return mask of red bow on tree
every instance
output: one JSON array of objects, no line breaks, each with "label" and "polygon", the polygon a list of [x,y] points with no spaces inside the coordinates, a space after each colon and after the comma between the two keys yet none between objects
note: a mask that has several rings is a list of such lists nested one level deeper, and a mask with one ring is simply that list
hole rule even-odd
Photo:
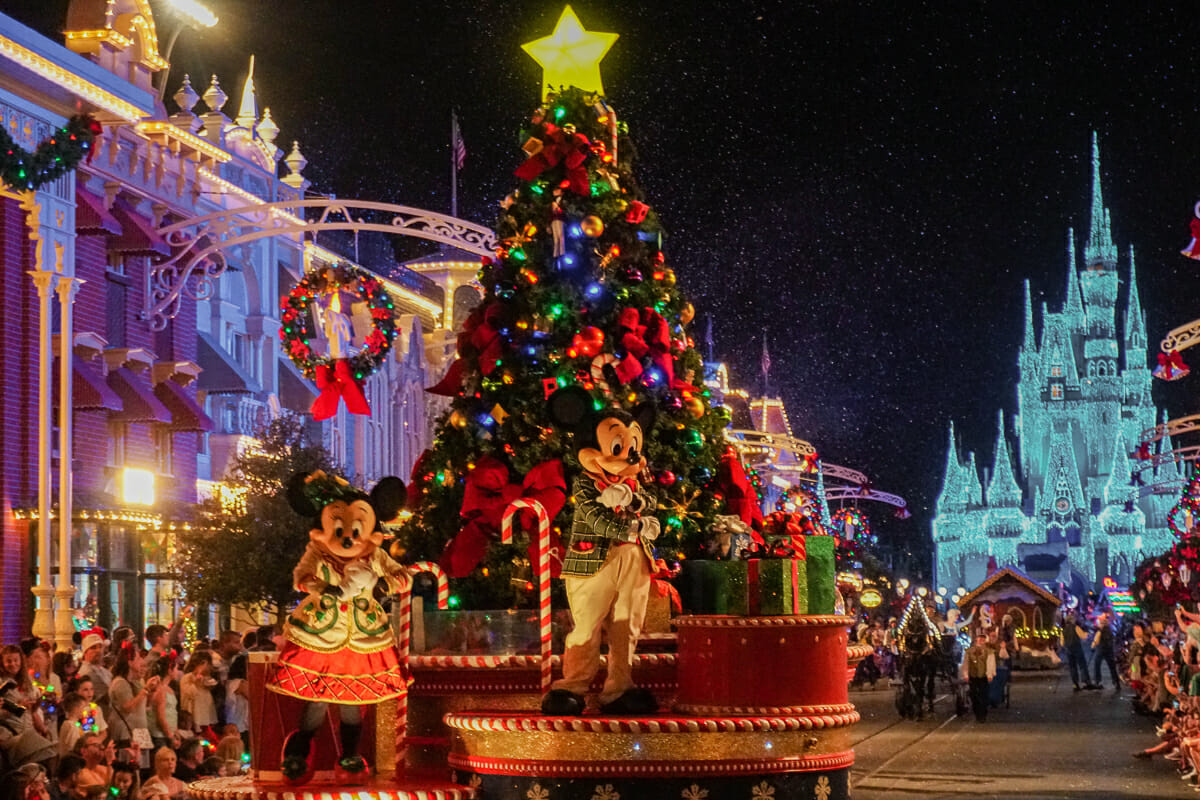
[{"label": "red bow on tree", "polygon": [[717,472],[717,480],[725,499],[728,513],[737,515],[744,524],[760,528],[763,520],[757,492],[748,480],[740,458],[735,451],[727,450],[721,459]]},{"label": "red bow on tree", "polygon": [[[467,521],[457,535],[448,542],[440,560],[450,577],[462,577],[470,573],[483,557],[492,541],[498,538],[504,511],[513,500],[521,497],[536,500],[541,503],[552,522],[566,501],[566,486],[561,461],[546,461],[531,470],[520,484],[511,482],[509,468],[491,455],[477,459],[475,468],[468,473],[460,516]],[[561,569],[562,545],[551,532],[551,573],[556,576]],[[526,530],[536,530],[536,515],[526,510],[521,510],[521,521]],[[536,539],[530,543],[530,560],[536,564],[537,544]]]},{"label": "red bow on tree", "polygon": [[545,122],[543,133],[543,147],[513,172],[517,177],[526,181],[533,181],[544,172],[560,164],[564,166],[564,177],[565,189],[579,195],[590,196],[591,188],[585,165],[590,149],[588,138],[582,134],[566,130]]},{"label": "red bow on tree", "polygon": [[625,308],[619,313],[617,324],[620,344],[628,354],[615,368],[622,383],[629,383],[644,372],[643,360],[647,359],[661,370],[665,385],[676,391],[693,391],[695,387],[674,378],[674,357],[671,353],[671,344],[668,322],[656,311],[649,308]]},{"label": "red bow on tree", "polygon": [[315,421],[327,419],[336,414],[340,401],[344,399],[348,411],[353,414],[370,415],[370,408],[359,382],[354,375],[348,359],[337,359],[331,364],[320,364],[315,367],[315,384],[320,393],[309,408]]},{"label": "red bow on tree", "polygon": [[[476,308],[468,317],[457,340],[458,353],[476,352],[475,360],[481,373],[486,376],[493,372],[504,353],[504,343],[499,331],[503,310],[498,303],[491,303]],[[455,398],[461,393],[464,373],[469,362],[467,358],[460,358],[453,362],[440,382],[426,390],[430,393]]]}]

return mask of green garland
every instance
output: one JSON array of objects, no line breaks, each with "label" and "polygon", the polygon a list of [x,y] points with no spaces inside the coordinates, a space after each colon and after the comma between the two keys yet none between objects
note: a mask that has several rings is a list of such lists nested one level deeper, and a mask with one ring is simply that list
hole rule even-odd
[{"label": "green garland", "polygon": [[313,355],[310,341],[314,338],[309,311],[311,305],[318,296],[342,289],[355,292],[358,298],[366,304],[371,316],[372,330],[366,337],[362,351],[350,359],[350,365],[357,380],[361,381],[375,372],[383,362],[391,347],[396,334],[394,303],[378,278],[354,266],[344,263],[306,275],[281,301],[282,308],[280,336],[286,353],[307,378],[314,380],[317,366],[329,363],[330,359]]},{"label": "green garland", "polygon": [[32,154],[18,146],[5,129],[0,128],[0,181],[9,186],[19,189],[35,190],[69,172],[89,153],[96,138],[102,131],[100,124],[89,115],[74,115],[64,127],[59,129],[48,139],[43,141]]}]

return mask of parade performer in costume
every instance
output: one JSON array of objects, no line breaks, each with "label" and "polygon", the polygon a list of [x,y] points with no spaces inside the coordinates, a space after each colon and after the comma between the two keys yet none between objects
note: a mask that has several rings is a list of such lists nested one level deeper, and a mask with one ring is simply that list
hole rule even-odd
[{"label": "parade performer in costume", "polygon": [[284,630],[286,643],[268,679],[268,689],[307,701],[298,727],[285,742],[281,769],[287,779],[299,782],[311,774],[309,760],[312,740],[331,703],[339,709],[341,755],[337,767],[349,778],[365,775],[367,765],[358,752],[362,706],[397,698],[407,693],[407,678],[396,647],[389,619],[374,593],[381,580],[389,593],[398,591],[411,580],[407,571],[380,548],[383,538],[380,523],[392,520],[404,505],[405,485],[396,477],[383,478],[368,495],[339,477],[319,472],[293,475],[286,488],[288,502],[296,512],[313,520],[308,547],[294,571],[295,586],[308,595],[289,615]]},{"label": "parade performer in costume", "polygon": [[633,685],[632,662],[644,619],[654,569],[653,542],[660,533],[660,522],[654,515],[657,499],[646,489],[644,448],[645,436],[653,428],[654,408],[642,403],[631,414],[614,407],[595,412],[591,395],[580,387],[567,387],[556,392],[548,399],[550,419],[560,430],[574,434],[578,459],[583,471],[573,482],[574,516],[562,569],[574,627],[566,639],[562,675],[543,699],[542,712],[551,715],[580,715],[585,708],[585,694],[600,666],[601,633],[607,633],[609,648],[607,675],[599,700],[603,714],[647,714],[657,711],[657,701],[649,691]]}]

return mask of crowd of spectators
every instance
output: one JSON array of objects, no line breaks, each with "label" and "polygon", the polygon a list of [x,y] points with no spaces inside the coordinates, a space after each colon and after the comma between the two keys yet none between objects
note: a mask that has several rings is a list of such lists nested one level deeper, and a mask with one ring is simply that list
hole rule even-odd
[{"label": "crowd of spectators", "polygon": [[112,800],[182,800],[187,784],[200,778],[240,774],[248,764],[249,722],[248,650],[274,650],[280,641],[270,625],[243,634],[226,630],[213,640],[200,639],[185,649],[183,625],[171,626],[149,625],[141,638],[129,627],[118,628],[109,635],[99,628],[76,635],[76,650],[54,653],[52,644],[33,638],[0,649],[0,800],[85,800],[110,795]]},{"label": "crowd of spectators", "polygon": [[1156,734],[1158,742],[1133,754],[1140,759],[1161,756],[1176,767],[1181,778],[1200,793],[1197,778],[1200,773],[1200,616],[1177,607],[1175,624],[1159,625],[1149,629],[1141,624],[1134,624],[1122,667],[1135,693],[1134,708],[1139,712],[1159,718]]}]

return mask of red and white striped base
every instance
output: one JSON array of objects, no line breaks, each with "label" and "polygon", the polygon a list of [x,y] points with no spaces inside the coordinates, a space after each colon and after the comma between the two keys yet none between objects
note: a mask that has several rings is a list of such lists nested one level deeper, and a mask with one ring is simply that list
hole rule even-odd
[{"label": "red and white striped base", "polygon": [[324,784],[317,786],[292,786],[284,784],[256,784],[247,776],[204,779],[188,785],[187,790],[192,800],[341,800],[348,797],[357,800],[468,800],[475,797],[474,790],[447,782],[431,781],[404,781],[395,783],[380,781],[363,785],[343,786]]}]

